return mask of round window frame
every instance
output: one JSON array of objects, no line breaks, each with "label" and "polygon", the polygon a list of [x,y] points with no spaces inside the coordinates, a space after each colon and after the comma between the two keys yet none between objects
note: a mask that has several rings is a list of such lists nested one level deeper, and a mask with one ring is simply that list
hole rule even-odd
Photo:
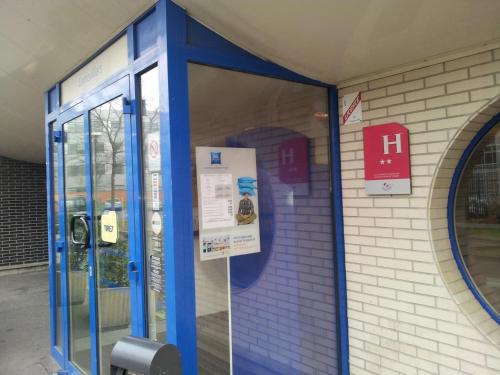
[{"label": "round window frame", "polygon": [[462,256],[457,239],[455,227],[455,211],[456,195],[461,177],[468,162],[479,144],[492,128],[500,122],[500,111],[488,121],[478,132],[473,138],[465,149],[458,162],[451,181],[447,204],[448,228],[449,235],[452,253],[456,263],[464,281],[476,299],[496,323],[500,325],[500,313],[495,311],[479,290],[470,274]]}]

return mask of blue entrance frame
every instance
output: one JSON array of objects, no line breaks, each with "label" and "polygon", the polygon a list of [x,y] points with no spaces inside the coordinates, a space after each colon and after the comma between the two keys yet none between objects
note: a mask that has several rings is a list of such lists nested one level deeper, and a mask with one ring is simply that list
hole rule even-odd
[{"label": "blue entrance frame", "polygon": [[[310,79],[270,62],[257,57],[231,43],[188,16],[187,12],[169,0],[160,0],[155,6],[140,17],[87,61],[89,61],[126,32],[128,41],[129,66],[111,77],[91,91],[98,93],[112,82],[127,75],[130,79],[131,139],[131,154],[126,166],[135,170],[131,182],[133,198],[128,202],[137,201],[129,217],[134,217],[135,237],[134,245],[139,259],[143,260],[143,234],[141,146],[139,95],[138,75],[154,66],[159,68],[161,143],[162,156],[164,245],[165,263],[165,285],[167,317],[167,340],[181,349],[185,374],[194,375],[197,371],[195,302],[191,179],[190,162],[189,108],[188,95],[188,63],[195,63],[322,87],[328,90],[329,100],[330,150],[332,183],[331,192],[335,241],[335,286],[337,298],[337,322],[339,373],[345,375],[349,373],[349,359],[346,286],[339,131],[337,90],[335,86]],[[52,202],[54,192],[51,171],[50,125],[71,107],[72,103],[60,103],[60,82],[46,93],[47,182],[49,217],[49,263],[51,275],[51,347],[54,358],[64,367],[67,362],[55,347],[56,328],[54,301],[55,245],[53,241],[54,220]],[[133,316],[134,334],[147,337],[147,317],[144,272],[137,282],[143,293],[137,296],[137,316]],[[143,273],[145,264],[139,263],[138,267]],[[67,341],[67,332],[63,326],[63,337]],[[61,227],[64,226],[63,218],[59,218]]]},{"label": "blue entrance frame", "polygon": [[[83,123],[85,154],[85,168],[86,186],[82,187],[86,190],[86,212],[91,230],[91,234],[88,263],[91,268],[96,269],[95,251],[93,247],[94,224],[93,219],[96,214],[93,210],[91,156],[90,141],[91,135],[90,110],[117,97],[122,97],[124,103],[129,102],[129,75],[124,75],[115,82],[91,92],[75,105],[57,116],[57,120],[50,123],[53,129],[48,129],[54,136],[54,131],[59,132],[59,140],[64,139],[64,126],[67,122],[79,117],[83,117]],[[137,264],[136,270],[129,272],[131,316],[131,328],[132,334],[140,336],[144,335],[144,324],[142,320],[144,307],[143,303],[144,297],[142,257],[135,243],[137,225],[135,221],[138,202],[134,198],[134,179],[132,133],[130,114],[124,114],[125,148],[128,226],[129,236],[129,261]],[[50,217],[50,226],[54,225],[56,220],[59,220],[61,240],[54,244],[51,232],[50,245],[61,251],[61,255],[62,325],[63,351],[59,351],[54,345],[57,326],[54,310],[51,314],[51,332],[52,354],[59,363],[71,373],[80,374],[70,361],[69,351],[70,345],[69,335],[68,292],[69,288],[67,272],[68,267],[67,250],[68,246],[65,220],[64,163],[64,141],[56,143],[58,150],[58,187],[53,186],[52,168],[48,168],[48,188],[52,194],[57,190],[59,194],[59,218]],[[99,366],[98,359],[98,350],[99,344],[97,319],[96,272],[89,272],[90,333],[91,349],[91,365],[93,374],[97,374]],[[53,266],[51,260],[51,287],[55,284]],[[47,151],[52,152],[53,138],[49,137]],[[52,200],[49,200],[50,215],[54,209]],[[55,295],[51,292],[51,304],[55,302]],[[51,257],[56,257],[54,252],[51,248]]]}]

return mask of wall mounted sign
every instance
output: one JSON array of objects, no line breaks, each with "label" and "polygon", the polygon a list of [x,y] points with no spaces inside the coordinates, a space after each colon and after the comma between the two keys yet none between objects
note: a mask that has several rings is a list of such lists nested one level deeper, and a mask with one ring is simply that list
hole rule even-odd
[{"label": "wall mounted sign", "polygon": [[345,95],[344,95],[342,99],[343,117],[343,124],[346,125],[356,123],[362,121],[361,94],[361,92],[357,92]]},{"label": "wall mounted sign", "polygon": [[279,177],[281,182],[292,188],[295,195],[309,195],[309,140],[305,137],[300,137],[286,140],[281,143],[278,150],[279,156]]},{"label": "wall mounted sign", "polygon": [[365,190],[367,194],[411,194],[410,164],[409,145],[409,134],[408,129],[398,123],[389,123],[384,125],[371,126],[363,128],[364,161],[365,175]]},{"label": "wall mounted sign", "polygon": [[101,216],[101,238],[103,242],[112,243],[117,243],[118,237],[118,224],[116,211],[104,211]]},{"label": "wall mounted sign", "polygon": [[206,260],[260,252],[259,214],[257,180],[256,155],[255,149],[251,148],[207,147],[196,147],[196,158],[198,203],[200,260]]},{"label": "wall mounted sign", "polygon": [[120,70],[125,69],[128,65],[128,50],[127,37],[125,34],[96,57],[68,78],[61,83],[61,102],[64,104],[78,97],[92,89],[109,77]]}]

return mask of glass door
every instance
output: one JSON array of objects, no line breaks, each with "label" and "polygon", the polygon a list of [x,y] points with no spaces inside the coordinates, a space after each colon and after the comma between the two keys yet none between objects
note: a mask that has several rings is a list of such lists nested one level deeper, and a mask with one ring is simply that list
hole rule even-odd
[{"label": "glass door", "polygon": [[128,272],[129,254],[129,243],[125,154],[125,122],[122,105],[122,97],[117,97],[100,105],[90,111],[90,129],[92,176],[92,202],[94,218],[94,231],[95,237],[94,246],[96,277],[96,288],[99,354],[101,374],[107,374],[109,370],[109,357],[114,344],[122,337],[131,334],[130,295],[130,285]]},{"label": "glass door", "polygon": [[69,348],[69,356],[72,362],[85,373],[91,373],[91,335],[90,320],[89,273],[91,266],[89,262],[89,247],[90,229],[88,225],[86,202],[85,140],[84,117],[79,116],[63,124],[64,140],[64,182],[65,216],[67,239],[67,265],[66,269],[68,290]]},{"label": "glass door", "polygon": [[[138,316],[131,307],[138,294],[139,269],[136,265],[136,254],[129,244],[134,224],[128,221],[134,208],[129,204],[132,178],[130,117],[124,110],[128,88],[128,76],[85,100],[83,105],[85,109],[80,116],[63,123],[64,187],[67,254],[66,274],[68,286],[68,310],[69,362],[83,374],[109,374],[111,349],[118,340],[141,329],[133,326],[131,316]],[[134,325],[140,325],[140,319],[136,319]]]}]

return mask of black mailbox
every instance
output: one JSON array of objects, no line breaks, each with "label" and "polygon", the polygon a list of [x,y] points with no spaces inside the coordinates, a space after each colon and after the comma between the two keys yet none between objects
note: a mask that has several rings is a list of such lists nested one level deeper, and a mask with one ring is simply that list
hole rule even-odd
[{"label": "black mailbox", "polygon": [[180,353],[176,346],[168,344],[159,343],[148,339],[131,336],[126,336],[118,341],[115,345],[111,353],[111,375],[125,375],[131,373],[139,375],[182,375],[182,370]]}]

